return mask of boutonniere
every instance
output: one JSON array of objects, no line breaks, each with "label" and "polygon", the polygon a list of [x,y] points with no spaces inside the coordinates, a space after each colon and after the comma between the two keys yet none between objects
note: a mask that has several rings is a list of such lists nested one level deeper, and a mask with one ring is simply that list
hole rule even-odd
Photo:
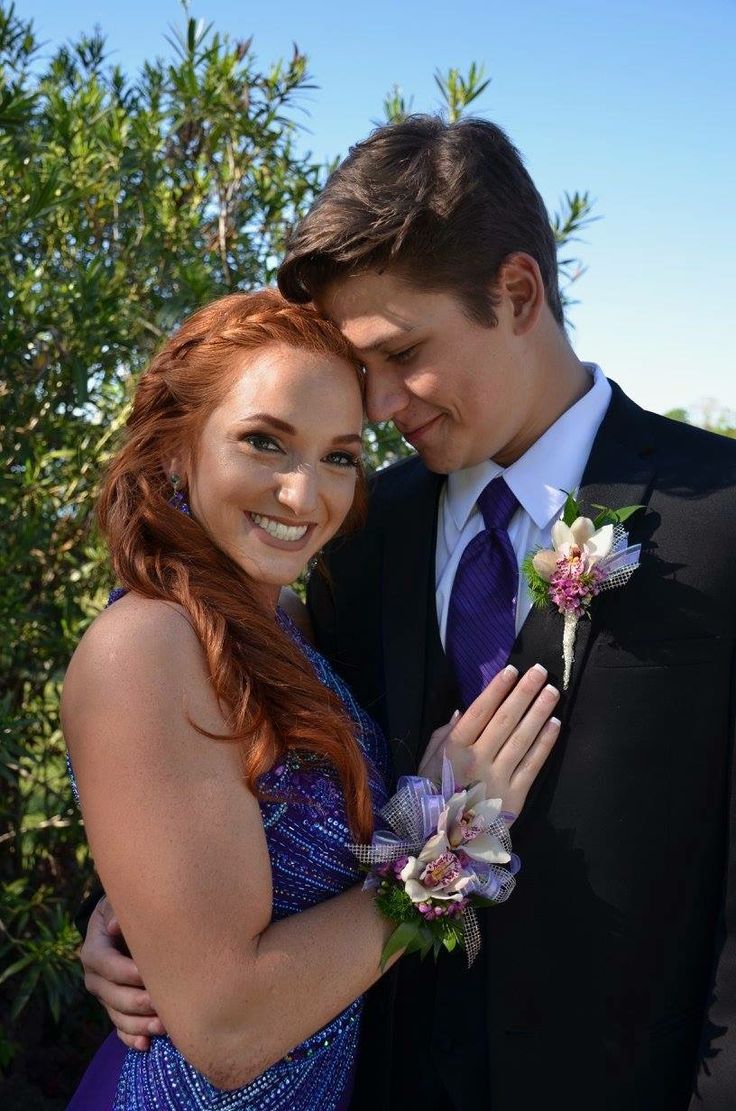
[{"label": "boutonniere", "polygon": [[594,505],[600,512],[595,519],[583,516],[573,494],[568,494],[561,517],[552,527],[552,549],[539,549],[526,557],[522,566],[534,604],[540,608],[552,604],[564,618],[562,651],[564,664],[563,687],[568,688],[572,668],[577,625],[581,617],[588,616],[592,601],[600,593],[626,584],[638,566],[641,545],[630,546],[628,535],[623,526],[631,515],[643,507],[638,505],[615,509]]}]

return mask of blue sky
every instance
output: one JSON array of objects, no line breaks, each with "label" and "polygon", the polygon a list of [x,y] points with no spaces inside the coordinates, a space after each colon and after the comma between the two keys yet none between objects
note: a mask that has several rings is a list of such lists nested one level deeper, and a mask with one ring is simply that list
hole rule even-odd
[{"label": "blue sky", "polygon": [[[736,411],[736,364],[733,334],[736,251],[736,77],[736,4],[731,0],[616,0],[569,0],[564,5],[532,0],[455,0],[451,5],[430,0],[374,1],[371,5],[327,0],[267,0],[258,4],[228,0],[193,0],[191,13],[242,39],[253,34],[256,53],[264,63],[288,53],[294,40],[308,56],[317,89],[303,100],[309,112],[305,145],[324,159],[345,152],[380,116],[384,94],[397,82],[419,111],[438,108],[433,71],[482,61],[492,81],[477,110],[505,127],[521,150],[549,208],[554,209],[564,191],[590,190],[599,219],[586,230],[577,251],[589,269],[574,287],[580,302],[571,312],[574,345],[581,358],[598,361],[637,401],[659,412],[711,398]],[[106,2],[86,0],[16,0],[17,13],[32,18],[48,49],[100,23],[116,60],[135,71],[145,57],[169,52],[164,38],[168,25],[184,20],[177,0]]]}]

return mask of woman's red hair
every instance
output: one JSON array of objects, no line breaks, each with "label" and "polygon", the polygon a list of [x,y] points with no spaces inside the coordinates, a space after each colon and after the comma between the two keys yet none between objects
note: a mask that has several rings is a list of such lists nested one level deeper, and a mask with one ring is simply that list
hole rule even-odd
[{"label": "woman's red hair", "polygon": [[[171,490],[164,462],[177,454],[194,452],[203,424],[229,388],[238,356],[276,344],[344,359],[356,367],[356,379],[362,383],[361,369],[352,349],[336,327],[308,307],[287,303],[275,290],[228,295],[192,315],[164,345],[138,383],[125,442],[105,477],[98,504],[98,517],[109,546],[114,571],[121,585],[146,597],[174,601],[186,609],[203,648],[216,696],[227,712],[229,735],[242,745],[246,784],[257,794],[259,779],[291,749],[319,754],[334,766],[343,787],[352,835],[361,840],[369,838],[373,823],[366,769],[352,723],[337,697],[320,682],[302,653],[275,622],[246,573],[218,547],[198,522],[169,505]],[[346,528],[363,514],[365,499],[364,479],[360,476]]]}]

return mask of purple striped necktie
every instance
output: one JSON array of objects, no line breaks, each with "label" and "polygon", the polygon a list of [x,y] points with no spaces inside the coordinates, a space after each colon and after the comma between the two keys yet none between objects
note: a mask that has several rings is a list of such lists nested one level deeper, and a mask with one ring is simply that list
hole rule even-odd
[{"label": "purple striped necktie", "polygon": [[518,586],[518,564],[506,529],[519,503],[502,476],[498,475],[482,490],[477,503],[484,519],[485,529],[468,543],[459,562],[450,597],[446,636],[446,651],[458,684],[462,708],[466,708],[507,662],[515,639],[516,605]]}]

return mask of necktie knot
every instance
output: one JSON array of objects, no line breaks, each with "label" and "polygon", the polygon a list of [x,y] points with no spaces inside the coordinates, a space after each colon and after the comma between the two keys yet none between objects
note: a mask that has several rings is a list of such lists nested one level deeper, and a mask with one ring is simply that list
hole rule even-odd
[{"label": "necktie knot", "polygon": [[513,515],[520,503],[505,481],[502,475],[498,475],[485,487],[479,496],[477,503],[481,511],[486,528],[506,531]]}]

